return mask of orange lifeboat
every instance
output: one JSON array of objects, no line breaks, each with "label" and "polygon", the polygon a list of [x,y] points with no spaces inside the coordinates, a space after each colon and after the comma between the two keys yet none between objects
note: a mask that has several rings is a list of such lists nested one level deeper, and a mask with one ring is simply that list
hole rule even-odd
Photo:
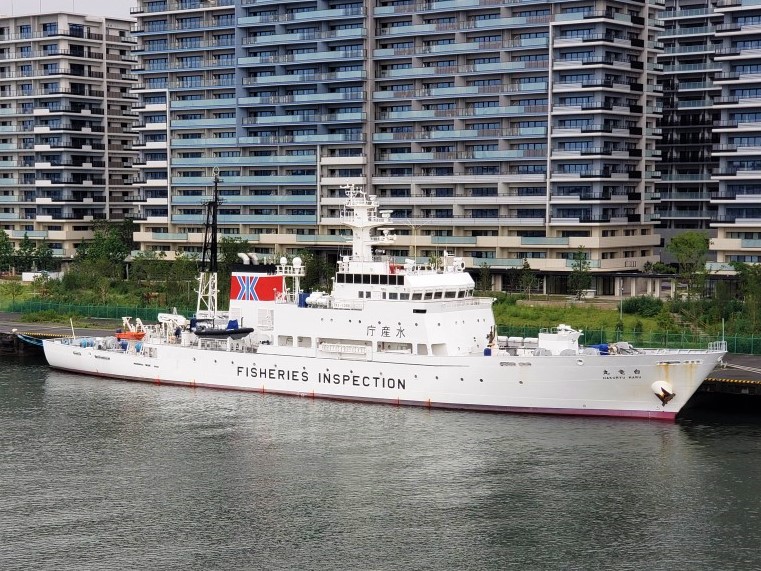
[{"label": "orange lifeboat", "polygon": [[116,338],[120,340],[142,340],[145,335],[145,332],[131,331],[126,332],[116,333]]}]

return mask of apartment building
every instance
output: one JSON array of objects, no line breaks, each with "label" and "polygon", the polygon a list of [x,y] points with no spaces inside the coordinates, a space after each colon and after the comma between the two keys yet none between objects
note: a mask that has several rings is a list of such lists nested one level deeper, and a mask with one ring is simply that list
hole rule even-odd
[{"label": "apartment building", "polygon": [[714,139],[713,154],[719,164],[712,177],[718,184],[717,193],[711,197],[717,213],[712,224],[716,231],[711,246],[716,255],[716,263],[713,269],[719,272],[728,272],[730,262],[761,263],[761,49],[761,6],[738,0],[719,0],[714,9],[721,17],[712,21],[715,26],[715,62],[712,67],[720,66],[713,80],[721,89],[714,99],[714,107],[720,112],[713,126]]},{"label": "apartment building", "polygon": [[669,0],[661,17],[666,27],[660,38],[665,48],[658,59],[664,66],[664,109],[660,192],[661,205],[658,211],[662,227],[658,230],[666,237],[685,229],[706,230],[711,237],[712,270],[723,273],[731,272],[730,262],[761,262],[761,84],[761,26],[761,7],[738,0],[721,0],[714,2],[687,0]]},{"label": "apartment building", "polygon": [[136,80],[131,74],[133,64],[128,20],[105,19],[70,13],[50,13],[31,16],[0,17],[0,226],[16,245],[26,236],[34,241],[47,243],[58,258],[72,258],[78,244],[92,236],[93,222],[97,220],[118,220],[138,216],[131,183],[134,152],[131,148],[135,135],[131,131],[134,120],[131,110],[134,96],[128,92]]},{"label": "apartment building", "polygon": [[657,61],[663,64],[664,114],[661,125],[663,132],[659,147],[662,152],[661,179],[657,186],[662,201],[657,211],[660,221],[659,232],[666,240],[684,230],[708,230],[717,213],[716,205],[712,201],[718,190],[718,182],[712,175],[718,168],[718,158],[712,153],[719,137],[714,132],[714,126],[719,127],[721,112],[714,104],[721,94],[722,86],[715,79],[722,67],[715,59],[717,51],[715,33],[720,14],[713,11],[713,4],[706,1],[696,2],[683,2],[687,7],[683,9],[673,0],[660,15],[665,29],[658,37],[664,48]]},{"label": "apartment building", "polygon": [[398,237],[388,255],[426,259],[446,251],[463,257],[470,268],[489,266],[499,288],[505,271],[523,266],[524,259],[543,274],[547,291],[562,291],[575,253],[583,248],[600,294],[619,294],[629,275],[658,260],[658,225],[659,121],[662,116],[658,34],[662,32],[662,2],[572,0],[564,1],[468,0],[429,2],[382,0],[372,3],[347,0],[141,0],[135,9],[139,85],[138,124],[141,171],[133,186],[143,200],[138,238],[142,248],[167,253],[201,253],[205,203],[211,195],[215,172],[223,199],[219,217],[221,234],[248,240],[251,251],[276,256],[314,247],[338,256],[346,247],[338,220],[343,184],[367,185],[390,214]]}]

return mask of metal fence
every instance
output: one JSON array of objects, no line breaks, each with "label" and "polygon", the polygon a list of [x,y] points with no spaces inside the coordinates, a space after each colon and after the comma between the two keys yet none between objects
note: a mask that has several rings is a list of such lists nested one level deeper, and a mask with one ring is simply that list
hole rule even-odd
[{"label": "metal fence", "polygon": [[[25,313],[52,312],[67,316],[79,316],[91,318],[97,318],[121,320],[122,316],[128,316],[146,321],[156,321],[158,313],[171,313],[173,308],[145,307],[132,307],[108,305],[91,305],[69,304],[57,302],[33,301],[22,301],[12,302],[0,303],[0,310],[10,312]],[[177,312],[189,317],[195,313],[195,309],[183,308],[177,308]]]},{"label": "metal fence", "polygon": [[[615,342],[625,340],[639,347],[706,348],[710,342],[720,340],[716,337],[703,334],[696,334],[690,331],[643,331],[607,329],[587,329],[582,327],[583,333],[581,342],[586,345]],[[0,302],[0,310],[21,313],[52,312],[65,315],[121,320],[124,315],[150,322],[157,320],[158,313],[171,313],[173,308],[145,307],[132,307],[108,305],[83,305],[41,301]],[[724,337],[730,353],[761,355],[761,335],[742,336],[738,335],[731,335]],[[552,327],[514,326],[498,326],[498,335],[512,337],[537,337],[540,330]],[[177,308],[177,312],[189,317],[195,313],[195,308]]]},{"label": "metal fence", "polygon": [[[588,329],[581,327],[583,335],[579,341],[585,345],[589,345],[622,341],[627,341],[638,347],[679,348],[707,348],[710,342],[721,340],[719,337],[702,334],[697,334],[687,330],[679,331],[640,331],[608,329]],[[738,335],[730,335],[723,338],[727,342],[728,352],[733,353],[761,355],[761,335],[742,336]],[[545,328],[526,326],[498,326],[498,335],[520,337],[537,337],[540,330],[552,328]]]}]

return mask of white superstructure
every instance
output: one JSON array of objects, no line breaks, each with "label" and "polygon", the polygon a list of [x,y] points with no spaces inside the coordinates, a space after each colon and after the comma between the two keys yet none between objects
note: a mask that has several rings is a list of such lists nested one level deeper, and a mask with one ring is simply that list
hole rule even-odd
[{"label": "white superstructure", "polygon": [[582,333],[564,324],[535,338],[497,338],[491,299],[473,297],[474,283],[460,259],[446,255],[432,266],[422,267],[410,260],[398,265],[390,258],[375,255],[374,247],[394,241],[385,212],[379,212],[375,197],[353,187],[347,189],[347,200],[340,218],[353,230],[352,255],[341,258],[330,292],[300,292],[299,283],[305,272],[300,260],[280,259],[280,265],[248,264],[232,274],[229,318],[255,331],[243,339],[201,337],[166,318],[140,341],[117,341],[112,338],[82,338],[44,341],[45,354],[51,367],[130,380],[446,408],[673,419],[725,354],[722,342],[706,350],[635,349],[626,343],[612,345],[608,351],[578,345]]}]

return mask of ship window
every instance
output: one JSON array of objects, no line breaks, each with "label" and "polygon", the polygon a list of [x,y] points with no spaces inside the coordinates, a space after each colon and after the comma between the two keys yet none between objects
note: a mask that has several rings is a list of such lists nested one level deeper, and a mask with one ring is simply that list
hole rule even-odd
[{"label": "ship window", "polygon": [[443,295],[443,292],[439,291],[435,292],[434,293],[434,299],[442,299]]},{"label": "ship window", "polygon": [[379,276],[374,274],[370,276],[371,280],[370,284],[377,285],[379,284]]},{"label": "ship window", "polygon": [[400,300],[409,300],[410,294],[408,293],[400,293]]},{"label": "ship window", "polygon": [[391,300],[397,300],[398,298],[398,294],[395,292],[389,292],[388,295],[388,299]]},{"label": "ship window", "polygon": [[461,290],[457,292],[457,297],[460,298],[464,298],[465,296],[465,291]]},{"label": "ship window", "polygon": [[380,285],[388,285],[388,280],[389,276],[385,275],[380,275],[379,277],[379,281]]},{"label": "ship window", "polygon": [[368,274],[365,274],[361,276],[362,280],[361,283],[366,284],[370,284],[371,282],[370,278],[372,277]]},{"label": "ship window", "polygon": [[345,279],[344,275],[339,273],[339,274],[336,275],[336,282],[339,283],[345,283]]},{"label": "ship window", "polygon": [[422,300],[422,294],[420,293],[413,293],[411,297],[412,300],[414,301],[418,301]]},{"label": "ship window", "polygon": [[358,291],[358,296],[359,298],[363,298],[364,296],[364,292],[362,291]]},{"label": "ship window", "polygon": [[457,293],[456,291],[446,291],[445,294],[445,298],[452,299],[450,298],[455,298]]},{"label": "ship window", "polygon": [[431,300],[433,296],[433,292],[426,292],[425,291],[423,300]]}]

